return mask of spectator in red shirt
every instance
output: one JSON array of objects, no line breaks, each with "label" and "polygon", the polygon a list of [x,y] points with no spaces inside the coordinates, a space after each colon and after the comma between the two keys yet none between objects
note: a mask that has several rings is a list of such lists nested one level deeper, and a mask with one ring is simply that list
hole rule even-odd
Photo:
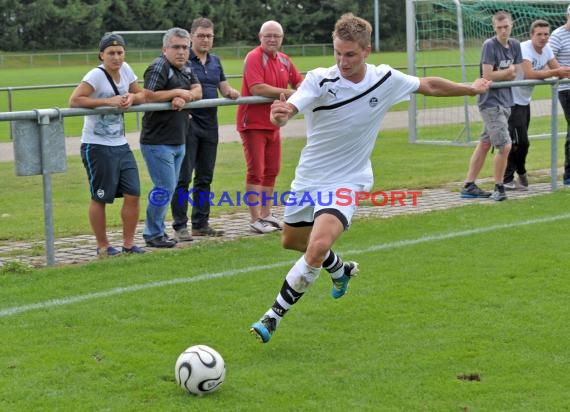
[{"label": "spectator in red shirt", "polygon": [[[263,234],[282,229],[282,224],[271,212],[273,193],[276,178],[280,170],[281,154],[281,146],[280,129],[270,122],[270,102],[261,104],[239,105],[237,113],[237,128],[242,140],[247,167],[246,184],[246,192],[252,192],[247,198],[250,214],[250,228],[255,232]],[[284,37],[282,26],[277,21],[268,21],[262,24],[259,34],[260,45],[248,53],[244,62],[241,96],[261,96],[277,99],[283,93],[288,99],[299,86],[303,79],[287,55],[279,51]]]}]

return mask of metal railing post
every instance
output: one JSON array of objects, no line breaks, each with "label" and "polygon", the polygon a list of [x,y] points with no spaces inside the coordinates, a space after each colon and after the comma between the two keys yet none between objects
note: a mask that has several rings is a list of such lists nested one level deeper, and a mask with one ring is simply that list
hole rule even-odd
[{"label": "metal railing post", "polygon": [[[7,90],[8,102],[8,111],[11,112],[13,111],[13,97],[12,88],[8,88]],[[10,122],[10,128],[9,126],[10,134],[10,140],[13,140],[13,137],[14,135],[12,122]]]},{"label": "metal railing post", "polygon": [[41,147],[42,169],[43,195],[44,217],[45,238],[46,252],[46,260],[47,266],[51,266],[55,265],[55,245],[54,228],[53,215],[52,192],[51,175],[50,171],[46,170],[46,166],[47,162],[45,157],[49,152],[47,147],[46,128],[50,123],[50,119],[48,115],[42,115],[38,110],[38,118],[40,141]]},{"label": "metal railing post", "polygon": [[552,84],[551,103],[551,188],[553,191],[557,189],[557,158],[558,124],[558,82]]}]

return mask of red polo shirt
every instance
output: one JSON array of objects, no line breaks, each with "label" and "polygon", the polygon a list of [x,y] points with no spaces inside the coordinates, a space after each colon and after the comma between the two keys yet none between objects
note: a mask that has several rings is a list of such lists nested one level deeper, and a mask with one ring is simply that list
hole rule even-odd
[{"label": "red polo shirt", "polygon": [[[282,88],[295,87],[302,81],[302,77],[293,64],[290,58],[284,53],[278,52],[276,56],[273,56],[264,52],[260,45],[247,54],[245,58],[241,91],[241,96],[252,96],[249,89],[256,84],[264,83],[275,87]],[[269,121],[271,103],[245,105],[238,105],[236,125],[239,132],[249,129],[275,130],[279,129]]]}]

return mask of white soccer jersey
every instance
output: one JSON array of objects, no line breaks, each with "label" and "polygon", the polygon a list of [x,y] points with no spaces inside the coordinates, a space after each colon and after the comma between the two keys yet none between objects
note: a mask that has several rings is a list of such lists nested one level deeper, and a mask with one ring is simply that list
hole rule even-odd
[{"label": "white soccer jersey", "polygon": [[[84,117],[84,124],[82,134],[82,143],[98,144],[110,146],[119,146],[127,143],[124,129],[123,118],[121,114],[106,114],[104,115],[92,115]],[[85,75],[82,81],[86,82],[94,88],[94,91],[90,97],[95,98],[103,98],[112,97],[116,95],[111,85],[104,72],[98,68],[94,68]],[[137,77],[130,66],[125,61],[119,70],[120,78],[120,82],[116,84],[118,90],[121,95],[127,94],[130,84],[136,81]]]},{"label": "white soccer jersey", "polygon": [[[530,62],[534,71],[539,71],[545,68],[550,60],[554,58],[552,50],[547,43],[542,50],[542,53],[538,53],[532,44],[531,40],[528,40],[521,43],[522,58]],[[531,98],[534,87],[532,86],[518,86],[512,88],[514,103],[518,105],[529,105],[531,101]],[[524,79],[524,73],[521,66],[519,68],[516,79],[520,80]]]},{"label": "white soccer jersey", "polygon": [[339,187],[349,183],[362,185],[363,190],[370,190],[373,183],[373,176],[370,158],[384,116],[391,106],[399,102],[409,99],[409,95],[419,88],[419,78],[407,75],[387,65],[375,66],[367,63],[365,79],[356,84],[343,78],[336,65],[329,68],[319,68],[308,72],[301,86],[287,101],[292,104],[304,115],[307,125],[307,143],[302,152],[291,189],[298,191],[313,190],[322,187]]}]

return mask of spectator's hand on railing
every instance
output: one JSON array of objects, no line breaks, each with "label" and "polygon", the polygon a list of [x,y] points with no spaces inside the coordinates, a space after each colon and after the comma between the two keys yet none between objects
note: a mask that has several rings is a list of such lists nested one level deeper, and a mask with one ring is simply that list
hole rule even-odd
[{"label": "spectator's hand on railing", "polygon": [[234,100],[240,97],[240,93],[235,89],[234,88],[230,88],[224,97]]},{"label": "spectator's hand on railing", "polygon": [[570,67],[561,67],[558,70],[558,72],[557,76],[561,79],[566,78],[570,78]]},{"label": "spectator's hand on railing", "polygon": [[123,99],[121,99],[121,103],[119,107],[123,109],[127,109],[133,105],[134,101],[134,94],[128,93],[124,94],[126,95],[119,96]]},{"label": "spectator's hand on railing", "polygon": [[124,108],[124,95],[115,95],[115,96],[105,99],[105,106],[107,106],[119,108]]},{"label": "spectator's hand on railing", "polygon": [[172,109],[175,110],[179,111],[182,110],[186,103],[185,99],[184,99],[180,97],[176,97],[172,99]]}]

